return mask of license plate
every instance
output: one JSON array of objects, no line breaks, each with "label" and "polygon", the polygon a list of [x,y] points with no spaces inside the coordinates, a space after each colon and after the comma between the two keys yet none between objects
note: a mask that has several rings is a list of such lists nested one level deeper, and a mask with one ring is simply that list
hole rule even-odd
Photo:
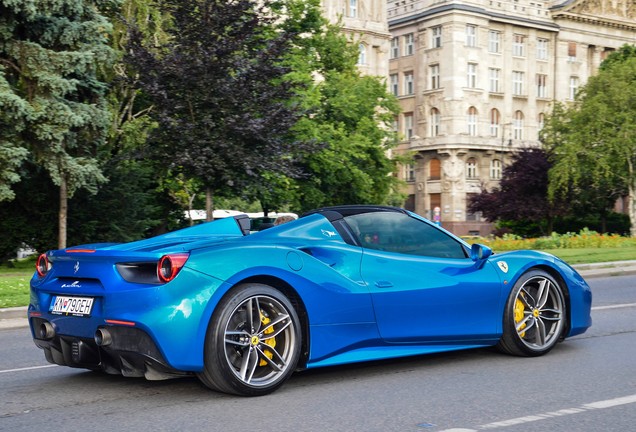
[{"label": "license plate", "polygon": [[49,311],[53,314],[61,315],[84,316],[90,316],[93,305],[94,299],[87,297],[54,296]]}]

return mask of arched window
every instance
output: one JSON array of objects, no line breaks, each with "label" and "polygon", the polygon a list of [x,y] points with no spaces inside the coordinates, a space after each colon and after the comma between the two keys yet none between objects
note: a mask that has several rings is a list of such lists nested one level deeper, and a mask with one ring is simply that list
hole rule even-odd
[{"label": "arched window", "polygon": [[366,48],[365,44],[360,43],[359,46],[359,51],[358,64],[361,65],[365,65],[367,62],[366,56],[367,52],[367,48]]},{"label": "arched window", "polygon": [[545,114],[543,113],[539,113],[537,117],[537,130],[540,131],[544,128],[545,124]]},{"label": "arched window", "polygon": [[513,138],[517,140],[519,140],[523,139],[524,117],[523,113],[519,110],[515,112],[515,113],[513,121]]},{"label": "arched window", "polygon": [[466,177],[469,179],[473,179],[478,177],[477,164],[477,162],[475,158],[469,158],[466,163]]},{"label": "arched window", "polygon": [[501,120],[500,112],[496,109],[492,109],[490,112],[490,135],[494,137],[500,136],[499,135],[499,131]]},{"label": "arched window", "polygon": [[438,136],[440,133],[440,128],[441,116],[440,111],[436,108],[432,108],[430,114],[430,136]]},{"label": "arched window", "polygon": [[429,165],[429,175],[430,173],[429,179],[432,180],[439,180],[441,177],[441,164],[439,160],[440,159],[434,158],[430,160]]},{"label": "arched window", "polygon": [[496,180],[497,180],[501,179],[502,175],[502,164],[500,160],[496,159],[495,159],[491,161],[490,168],[490,175],[491,179]]},{"label": "arched window", "polygon": [[477,134],[477,119],[478,113],[476,108],[471,106],[468,110],[467,115],[467,133],[471,136],[476,136]]}]

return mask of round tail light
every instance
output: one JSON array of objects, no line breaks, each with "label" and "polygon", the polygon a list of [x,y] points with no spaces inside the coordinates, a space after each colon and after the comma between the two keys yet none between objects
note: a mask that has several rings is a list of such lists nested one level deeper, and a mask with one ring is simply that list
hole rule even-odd
[{"label": "round tail light", "polygon": [[173,254],[165,255],[159,260],[157,270],[158,277],[161,282],[165,283],[169,282],[175,278],[187,260],[190,254],[180,253],[178,254]]},{"label": "round tail light", "polygon": [[46,275],[51,268],[51,264],[48,259],[46,254],[44,253],[40,255],[39,256],[36,262],[36,271],[38,275],[38,276],[42,277]]}]

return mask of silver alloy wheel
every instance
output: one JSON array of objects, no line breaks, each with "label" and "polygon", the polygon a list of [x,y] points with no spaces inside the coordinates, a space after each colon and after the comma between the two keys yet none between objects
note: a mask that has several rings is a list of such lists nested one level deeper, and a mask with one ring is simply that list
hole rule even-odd
[{"label": "silver alloy wheel", "polygon": [[533,350],[541,350],[554,344],[561,335],[565,321],[565,315],[564,302],[561,291],[553,281],[543,276],[534,276],[526,281],[517,293],[514,306],[514,318],[516,331],[522,343]]},{"label": "silver alloy wheel", "polygon": [[225,357],[230,369],[241,382],[248,386],[261,388],[269,386],[283,377],[290,366],[294,363],[298,343],[294,321],[285,307],[273,297],[262,295],[249,297],[240,303],[231,313],[224,330],[224,337]]}]

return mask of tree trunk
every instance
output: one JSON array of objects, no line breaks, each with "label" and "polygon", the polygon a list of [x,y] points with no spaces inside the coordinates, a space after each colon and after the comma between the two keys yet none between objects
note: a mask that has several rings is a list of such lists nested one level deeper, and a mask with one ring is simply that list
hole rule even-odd
[{"label": "tree trunk", "polygon": [[58,249],[65,249],[67,241],[67,225],[68,203],[68,197],[67,180],[65,175],[62,175],[62,177],[59,189],[59,203],[58,226]]},{"label": "tree trunk", "polygon": [[209,187],[207,188],[206,189],[206,221],[212,221],[213,219],[214,204],[213,203],[213,195],[212,191]]},{"label": "tree trunk", "polygon": [[628,203],[628,208],[629,216],[631,224],[631,229],[630,229],[632,237],[636,237],[636,177],[631,183],[629,188]]}]

